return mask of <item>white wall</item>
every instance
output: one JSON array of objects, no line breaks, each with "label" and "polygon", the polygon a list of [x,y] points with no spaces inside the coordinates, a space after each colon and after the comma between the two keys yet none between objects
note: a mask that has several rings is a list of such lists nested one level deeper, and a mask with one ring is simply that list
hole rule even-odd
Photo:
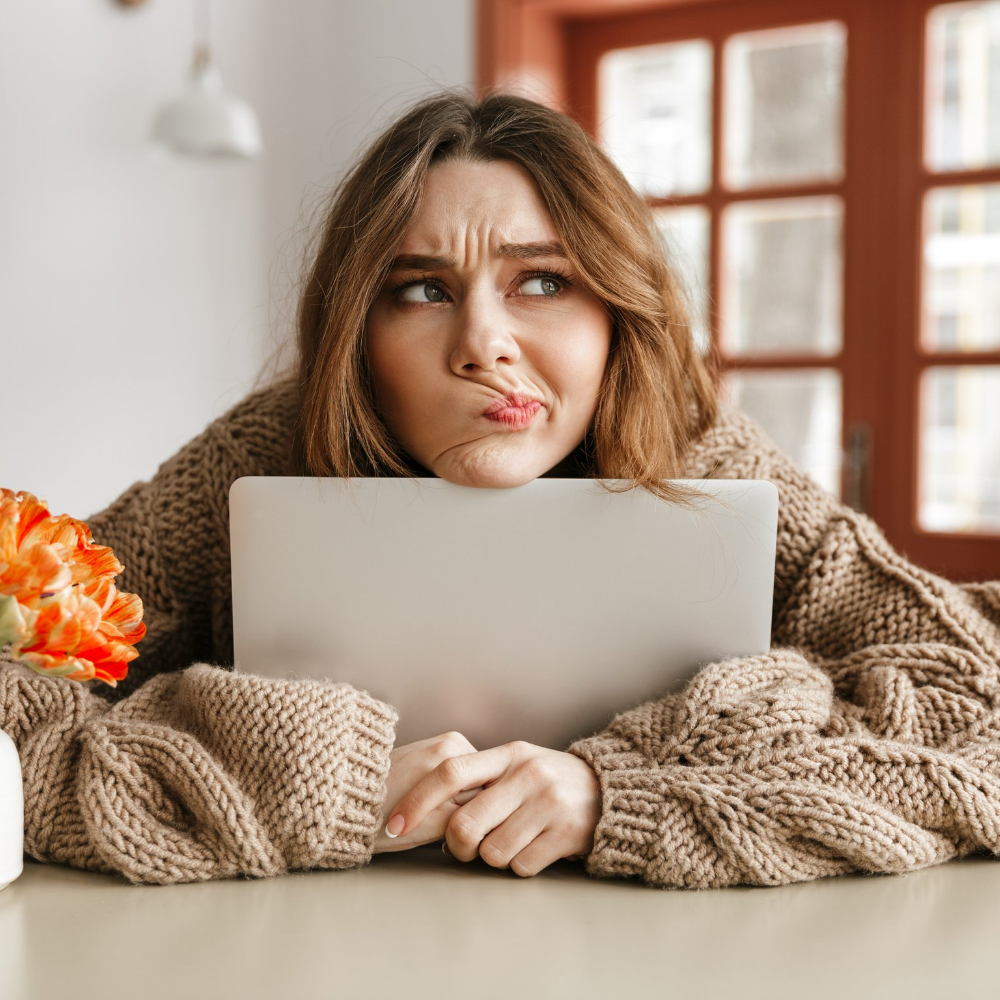
[{"label": "white wall", "polygon": [[473,0],[212,0],[212,46],[227,88],[254,105],[260,117],[266,151],[252,163],[201,162],[155,157],[144,142],[155,107],[178,92],[190,66],[193,0],[150,0],[134,9],[106,0],[1,0],[0,20],[0,486],[33,492],[48,499],[53,512],[87,518],[136,480],[150,477],[159,463],[245,394],[264,360],[291,330],[305,224],[317,201],[394,110],[432,88],[473,82]]}]

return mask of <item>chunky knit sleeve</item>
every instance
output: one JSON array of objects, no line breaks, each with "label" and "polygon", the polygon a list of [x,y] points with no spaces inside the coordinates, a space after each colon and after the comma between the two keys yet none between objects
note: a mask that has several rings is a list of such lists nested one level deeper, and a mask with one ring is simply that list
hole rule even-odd
[{"label": "chunky knit sleeve", "polygon": [[397,712],[390,706],[347,684],[309,680],[283,680],[236,673],[202,663],[151,678],[130,696],[113,705],[82,683],[41,676],[19,663],[0,663],[0,727],[13,738],[19,753],[24,784],[25,851],[36,859],[97,871],[122,873],[132,883],[177,883],[245,876],[272,876],[296,869],[356,867],[371,860],[383,804]]},{"label": "chunky knit sleeve", "polygon": [[704,666],[683,691],[618,715],[606,729],[567,748],[594,767],[602,788],[602,812],[586,867],[593,876],[636,876],[655,886],[705,888],[737,884],[778,885],[848,872],[896,873],[919,869],[977,851],[1000,853],[1000,582],[960,586],[917,567],[890,546],[878,526],[821,490],[766,440],[739,440],[738,456],[723,471],[727,478],[768,478],[778,486],[780,506],[772,648],[766,655],[737,658]]}]

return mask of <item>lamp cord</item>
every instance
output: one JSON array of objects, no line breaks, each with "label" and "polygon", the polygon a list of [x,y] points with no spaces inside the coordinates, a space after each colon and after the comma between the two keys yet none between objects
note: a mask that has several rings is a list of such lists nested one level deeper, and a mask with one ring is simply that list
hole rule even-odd
[{"label": "lamp cord", "polygon": [[194,0],[193,10],[194,58],[194,64],[195,70],[201,70],[207,67],[211,62],[210,43],[210,0]]}]

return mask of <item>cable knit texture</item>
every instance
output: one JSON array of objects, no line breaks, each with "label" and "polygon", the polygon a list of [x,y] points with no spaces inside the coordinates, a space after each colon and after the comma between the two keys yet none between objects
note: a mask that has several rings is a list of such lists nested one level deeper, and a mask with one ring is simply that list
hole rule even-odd
[{"label": "cable knit texture", "polygon": [[[748,416],[724,404],[718,423],[691,448],[685,477],[770,479],[780,492],[771,652],[706,665],[682,691],[618,714],[607,728],[566,748],[595,768],[602,790],[602,813],[585,870],[595,877],[635,876],[659,887],[718,887],[740,883],[776,885],[847,872],[905,872],[978,851],[1000,854],[1000,582],[958,585],[919,568],[891,548],[874,522],[842,505],[801,472]],[[164,464],[149,483],[137,483],[90,521],[96,542],[111,545],[126,568],[117,583],[144,598],[148,631],[125,681],[101,689],[38,675],[18,664],[0,664],[0,724],[17,743],[25,775],[25,848],[34,858],[123,875],[137,884],[273,875],[294,869],[351,867],[370,861],[384,799],[397,713],[393,707],[347,684],[233,674],[227,491],[240,475],[287,475],[290,436],[297,405],[294,384],[283,382],[249,396]]]}]

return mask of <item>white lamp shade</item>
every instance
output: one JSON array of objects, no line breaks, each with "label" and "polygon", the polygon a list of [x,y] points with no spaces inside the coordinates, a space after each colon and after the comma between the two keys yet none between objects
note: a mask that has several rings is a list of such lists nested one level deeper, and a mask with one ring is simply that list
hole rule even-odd
[{"label": "white lamp shade", "polygon": [[190,83],[182,95],[159,110],[154,121],[152,138],[175,152],[190,156],[255,158],[262,150],[260,130],[256,115],[250,105],[224,91],[219,71],[212,65],[196,66]]}]

